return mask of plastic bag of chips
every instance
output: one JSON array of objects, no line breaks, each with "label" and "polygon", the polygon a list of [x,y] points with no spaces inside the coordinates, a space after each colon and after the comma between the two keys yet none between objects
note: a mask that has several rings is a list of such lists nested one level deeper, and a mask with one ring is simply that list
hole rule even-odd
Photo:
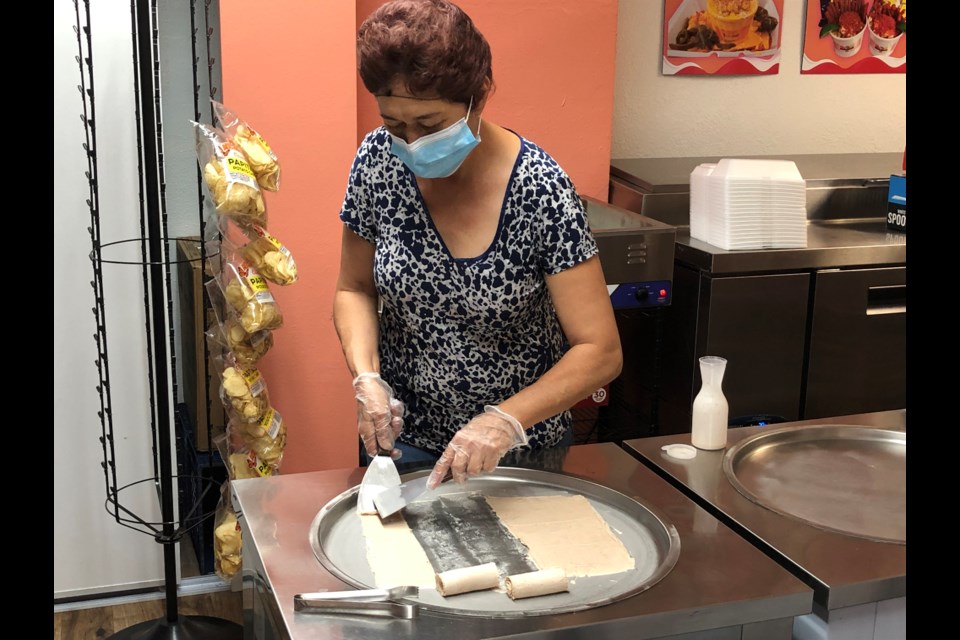
[{"label": "plastic bag of chips", "polygon": [[259,330],[251,334],[246,331],[241,324],[240,315],[226,301],[218,282],[211,280],[206,285],[210,302],[216,316],[216,322],[211,324],[205,332],[209,343],[233,353],[238,363],[246,365],[255,365],[270,349],[274,343],[272,331],[268,329]]},{"label": "plastic bag of chips", "polygon": [[255,454],[258,465],[267,465],[275,471],[279,471],[287,437],[287,430],[279,411],[271,407],[264,414],[260,421],[253,423],[246,423],[239,421],[231,421],[227,428],[229,442],[238,442],[241,446],[234,447],[236,451],[244,451],[249,450]]},{"label": "plastic bag of chips", "polygon": [[243,329],[236,314],[230,312],[223,321],[209,327],[206,333],[208,340],[224,349],[231,351],[234,355],[238,363],[245,365],[256,365],[274,344],[272,330],[262,330],[250,335]]},{"label": "plastic bag of chips", "polygon": [[234,247],[224,239],[220,244],[221,260],[219,264],[220,272],[206,284],[209,293],[211,287],[218,286],[228,307],[237,314],[240,325],[247,334],[252,334],[265,329],[272,330],[282,327],[283,318],[279,308],[270,290],[268,282],[253,266],[239,255]]},{"label": "plastic bag of chips", "polygon": [[257,223],[265,227],[267,222],[266,207],[260,187],[245,154],[228,136],[224,131],[204,124],[191,121],[194,126],[197,157],[205,183],[212,198],[218,214],[235,218],[242,221]]},{"label": "plastic bag of chips", "polygon": [[229,480],[268,477],[275,475],[277,471],[274,467],[259,460],[255,452],[244,445],[242,440],[235,431],[228,431],[215,438],[215,443],[226,465]]},{"label": "plastic bag of chips", "polygon": [[214,547],[215,571],[219,578],[228,583],[238,573],[242,565],[242,530],[231,501],[230,496],[229,481],[221,484],[221,497],[215,513],[214,526]]},{"label": "plastic bag of chips", "polygon": [[296,264],[290,251],[263,227],[257,224],[238,224],[226,218],[220,226],[224,241],[229,243],[232,250],[237,253],[270,282],[282,286],[292,284],[298,280]]},{"label": "plastic bag of chips", "polygon": [[221,375],[220,398],[231,420],[247,423],[258,423],[270,407],[266,382],[257,367],[239,364],[230,351],[212,358]]},{"label": "plastic bag of chips", "polygon": [[280,172],[280,164],[277,156],[258,131],[234,112],[225,107],[222,103],[212,100],[215,115],[219,128],[223,130],[234,144],[243,151],[260,187],[265,190],[275,192],[279,190]]}]

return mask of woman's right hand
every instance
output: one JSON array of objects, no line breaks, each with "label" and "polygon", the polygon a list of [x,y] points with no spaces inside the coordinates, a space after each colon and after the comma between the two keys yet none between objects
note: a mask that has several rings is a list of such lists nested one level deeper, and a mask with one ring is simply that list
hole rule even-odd
[{"label": "woman's right hand", "polygon": [[405,408],[402,402],[395,397],[392,388],[377,372],[360,373],[353,381],[353,385],[358,403],[358,426],[359,434],[368,455],[374,457],[381,451],[390,451],[392,459],[399,459],[401,452],[394,448],[394,444],[402,429]]}]

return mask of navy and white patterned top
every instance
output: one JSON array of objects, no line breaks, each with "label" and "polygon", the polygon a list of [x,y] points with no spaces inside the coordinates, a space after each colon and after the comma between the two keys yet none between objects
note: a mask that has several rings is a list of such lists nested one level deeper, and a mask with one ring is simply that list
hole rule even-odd
[{"label": "navy and white patterned top", "polygon": [[[390,150],[391,137],[382,126],[365,136],[354,160],[340,217],[350,230],[375,245],[374,280],[382,305],[379,342],[381,373],[407,409],[401,441],[440,454],[456,432],[489,404],[498,404],[537,380],[560,359],[567,345],[545,283],[545,275],[559,273],[598,253],[581,200],[567,174],[542,148],[524,138],[508,184],[494,241],[482,255],[467,259],[453,258],[433,223],[412,173]],[[572,422],[569,410],[528,428],[530,449],[557,445]]]}]

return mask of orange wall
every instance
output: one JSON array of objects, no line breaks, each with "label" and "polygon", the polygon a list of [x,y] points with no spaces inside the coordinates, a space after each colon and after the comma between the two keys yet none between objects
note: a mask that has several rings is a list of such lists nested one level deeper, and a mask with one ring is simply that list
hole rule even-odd
[{"label": "orange wall", "polygon": [[[299,281],[291,286],[271,288],[283,314],[285,324],[274,333],[275,345],[260,364],[272,405],[282,414],[289,432],[281,470],[283,474],[355,466],[357,462],[355,401],[332,321],[332,298],[339,261],[340,222],[337,216],[358,138],[379,124],[374,100],[363,90],[356,73],[355,35],[358,24],[381,1],[365,0],[328,2],[231,0],[221,4],[222,101],[261,132],[280,157],[281,191],[266,194],[269,230],[290,249],[298,265]],[[582,194],[606,200],[610,153],[617,10],[617,0],[464,0],[460,3],[491,42],[496,89],[484,116],[545,147],[569,173]]]},{"label": "orange wall", "polygon": [[341,225],[338,213],[356,145],[355,38],[355,9],[352,2],[328,2],[232,0],[220,3],[223,88],[223,102],[259,130],[278,155],[281,166],[280,191],[265,194],[269,231],[289,248],[298,266],[299,281],[289,286],[271,288],[285,320],[283,326],[274,332],[274,346],[260,363],[272,405],[282,414],[289,433],[281,469],[285,473],[356,466],[358,457],[355,408],[351,383],[332,323],[332,301],[339,258]]},{"label": "orange wall", "polygon": [[[493,73],[496,89],[483,116],[538,144],[551,154],[570,175],[581,194],[606,201],[608,191],[617,24],[617,0],[460,0],[459,4],[471,17],[490,44],[493,56]],[[359,137],[380,124],[375,100],[366,91],[358,77]],[[357,0],[358,24],[377,7],[383,4],[383,0]]]}]

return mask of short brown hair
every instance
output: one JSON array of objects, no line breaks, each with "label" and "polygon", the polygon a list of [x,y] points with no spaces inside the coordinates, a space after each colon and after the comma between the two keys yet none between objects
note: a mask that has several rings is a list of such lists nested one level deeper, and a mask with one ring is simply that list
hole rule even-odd
[{"label": "short brown hair", "polygon": [[[413,94],[467,104],[472,99],[475,104],[481,101],[492,86],[492,57],[489,45],[466,12],[447,0],[392,0],[374,11],[360,26],[357,39],[358,69],[365,88],[374,95],[390,95],[390,88],[398,80]],[[484,88],[485,79],[490,83]]]}]

